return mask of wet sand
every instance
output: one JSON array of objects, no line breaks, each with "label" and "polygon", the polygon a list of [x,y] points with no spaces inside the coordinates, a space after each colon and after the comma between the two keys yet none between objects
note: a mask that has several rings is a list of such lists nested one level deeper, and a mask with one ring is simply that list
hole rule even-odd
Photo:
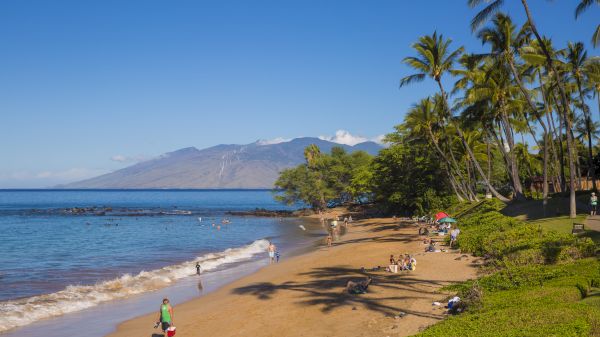
[{"label": "wet sand", "polygon": [[[449,295],[439,292],[440,288],[450,283],[476,278],[476,259],[456,253],[424,253],[425,246],[419,239],[415,225],[386,218],[358,221],[351,225],[346,235],[331,247],[321,246],[310,252],[266,267],[251,275],[228,284],[216,291],[194,300],[175,306],[174,322],[177,327],[177,336],[195,337],[210,336],[409,336],[445,317],[443,308],[431,305],[435,301],[443,301]],[[162,335],[158,329],[153,329],[157,314],[150,314],[121,323],[111,337],[157,337]],[[385,272],[390,253],[396,255],[406,253],[413,254],[418,262],[416,271],[405,271],[395,274]],[[344,286],[348,280],[362,281],[367,274],[374,278],[367,294],[351,295],[344,293]],[[383,267],[380,271],[367,271],[379,265]],[[161,303],[156,303],[157,312]],[[361,273],[361,267],[368,269]]]}]

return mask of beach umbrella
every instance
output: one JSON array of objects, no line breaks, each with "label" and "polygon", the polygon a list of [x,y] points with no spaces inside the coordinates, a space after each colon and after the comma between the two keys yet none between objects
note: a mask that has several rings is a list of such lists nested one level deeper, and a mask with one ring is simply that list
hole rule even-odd
[{"label": "beach umbrella", "polygon": [[455,219],[450,217],[446,217],[441,219],[437,222],[442,223],[455,223],[458,221]]},{"label": "beach umbrella", "polygon": [[435,217],[436,221],[444,218],[448,217],[450,216],[446,213],[444,212],[440,212],[436,214],[435,213]]}]

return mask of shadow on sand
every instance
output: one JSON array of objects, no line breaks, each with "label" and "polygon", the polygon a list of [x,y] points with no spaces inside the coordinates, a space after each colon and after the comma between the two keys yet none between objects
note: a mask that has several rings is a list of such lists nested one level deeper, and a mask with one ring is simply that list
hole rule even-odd
[{"label": "shadow on sand", "polygon": [[[413,278],[407,275],[389,274],[372,274],[344,266],[317,268],[309,272],[299,274],[299,276],[308,276],[310,281],[302,282],[285,282],[278,285],[267,281],[233,289],[232,293],[240,295],[251,295],[261,300],[268,300],[275,296],[279,291],[292,291],[302,293],[304,298],[296,304],[304,306],[320,306],[322,312],[327,313],[342,307],[352,307],[360,305],[367,309],[389,315],[397,315],[400,311],[422,317],[441,319],[443,315],[438,315],[427,312],[422,312],[406,309],[402,305],[407,299],[427,298],[420,296],[377,296],[381,288],[397,290],[412,290],[416,293],[431,294],[435,293],[434,288],[448,283],[443,281],[426,281]],[[343,290],[348,280],[362,280],[367,276],[371,276],[373,281],[368,293],[363,295],[350,295]],[[428,292],[427,287],[432,287]]]}]

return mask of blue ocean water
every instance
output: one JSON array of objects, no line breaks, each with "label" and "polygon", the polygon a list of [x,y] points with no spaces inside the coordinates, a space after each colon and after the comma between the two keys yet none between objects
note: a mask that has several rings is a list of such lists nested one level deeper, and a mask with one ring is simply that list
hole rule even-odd
[{"label": "blue ocean water", "polygon": [[[5,317],[15,312],[19,314],[0,325],[0,331],[27,324],[38,318],[45,318],[48,311],[65,313],[89,307],[101,302],[159,288],[194,273],[194,262],[199,260],[205,271],[222,268],[231,263],[239,263],[265,251],[268,238],[281,246],[298,230],[297,224],[276,218],[243,217],[227,215],[226,211],[240,211],[258,208],[275,209],[290,209],[273,201],[271,191],[202,190],[0,190],[0,313]],[[28,317],[25,322],[19,315]]]}]

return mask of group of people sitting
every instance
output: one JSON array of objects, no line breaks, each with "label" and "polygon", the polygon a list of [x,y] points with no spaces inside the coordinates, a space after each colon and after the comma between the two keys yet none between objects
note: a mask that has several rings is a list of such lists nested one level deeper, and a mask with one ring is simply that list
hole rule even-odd
[{"label": "group of people sitting", "polygon": [[442,251],[436,248],[437,242],[429,234],[436,234],[436,233],[440,236],[444,236],[450,233],[450,240],[449,244],[450,248],[454,247],[457,242],[458,235],[460,234],[460,230],[458,227],[452,228],[452,224],[437,224],[432,227],[432,231],[426,227],[420,227],[418,232],[420,236],[423,236],[423,244],[426,244],[425,252],[435,252]]},{"label": "group of people sitting", "polygon": [[398,259],[395,258],[393,254],[390,257],[389,265],[387,271],[394,273],[398,273],[398,271],[409,270],[415,270],[417,262],[415,258],[411,255],[407,254],[401,255],[403,254],[399,254]]}]

